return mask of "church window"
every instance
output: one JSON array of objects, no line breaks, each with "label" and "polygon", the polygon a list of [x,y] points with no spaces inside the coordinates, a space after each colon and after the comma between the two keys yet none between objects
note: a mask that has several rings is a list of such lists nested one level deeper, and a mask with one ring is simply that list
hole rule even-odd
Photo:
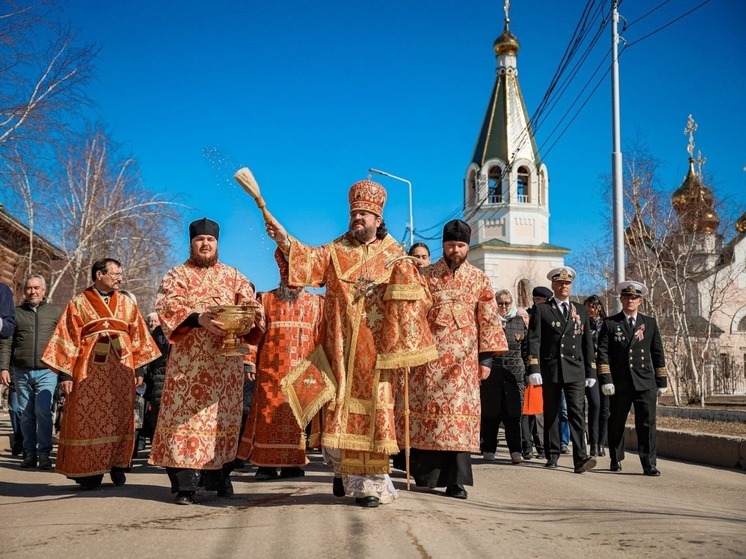
[{"label": "church window", "polygon": [[527,308],[531,306],[532,302],[530,295],[532,288],[531,284],[529,280],[524,278],[519,281],[517,288],[517,306],[520,307]]},{"label": "church window", "polygon": [[543,206],[544,202],[545,175],[543,171],[539,173],[539,177],[538,200],[538,204]]},{"label": "church window", "polygon": [[529,170],[525,167],[519,167],[517,174],[517,203],[529,203]]},{"label": "church window", "polygon": [[494,166],[489,169],[488,176],[488,198],[489,196],[488,202],[492,204],[501,203],[503,202],[502,191],[502,169],[498,166]]},{"label": "church window", "polygon": [[468,182],[469,193],[468,191],[469,198],[469,204],[474,205],[477,203],[478,199],[476,172],[472,170],[469,175]]}]

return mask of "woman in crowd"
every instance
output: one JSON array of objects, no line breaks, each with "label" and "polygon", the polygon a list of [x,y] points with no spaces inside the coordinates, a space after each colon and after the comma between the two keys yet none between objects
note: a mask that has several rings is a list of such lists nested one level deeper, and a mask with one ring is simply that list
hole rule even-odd
[{"label": "woman in crowd", "polygon": [[421,242],[417,242],[412,245],[409,250],[408,255],[417,258],[417,261],[415,263],[419,270],[429,265],[431,260],[430,255],[430,251],[427,245]]},{"label": "woman in crowd", "polygon": [[509,349],[507,353],[493,357],[490,377],[481,382],[480,392],[481,400],[481,450],[486,461],[494,461],[497,448],[497,438],[500,422],[504,425],[505,435],[512,463],[517,464],[523,462],[522,453],[521,420],[523,401],[525,368],[521,353],[521,346],[527,332],[526,321],[518,314],[511,292],[504,289],[496,292],[496,301]]}]

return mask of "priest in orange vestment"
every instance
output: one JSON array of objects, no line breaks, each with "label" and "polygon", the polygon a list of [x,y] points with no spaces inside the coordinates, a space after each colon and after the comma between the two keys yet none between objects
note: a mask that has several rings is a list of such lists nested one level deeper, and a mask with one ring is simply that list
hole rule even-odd
[{"label": "priest in orange vestment", "polygon": [[[163,331],[172,345],[167,366],[160,408],[149,463],[166,467],[176,504],[187,505],[194,503],[195,495],[201,480],[207,490],[216,490],[219,496],[230,497],[234,492],[229,476],[237,451],[243,404],[244,361],[241,356],[225,356],[219,354],[226,332],[209,308],[214,306],[256,303],[254,292],[248,279],[236,269],[218,261],[219,225],[205,217],[190,224],[190,259],[166,273],[155,303]],[[264,328],[263,312],[259,305],[253,327],[242,335],[246,343],[256,343]]]},{"label": "priest in orange vestment", "polygon": [[[311,293],[302,288],[292,288],[287,285],[288,264],[281,252],[277,250],[275,256],[280,272],[280,286],[274,290],[259,294],[258,298],[265,310],[266,331],[257,349],[256,384],[252,403],[238,451],[238,457],[259,467],[256,474],[257,479],[271,479],[278,476],[277,467],[282,478],[304,476],[303,467],[307,464],[306,449],[305,421],[299,418],[305,413],[312,416],[325,401],[317,398],[316,409],[293,409],[296,401],[288,397],[283,389],[283,381],[299,368],[313,367],[314,352],[320,343],[323,330],[323,296]],[[327,368],[319,374],[331,376],[331,371]],[[308,379],[308,383],[322,385],[314,379]]]},{"label": "priest in orange vestment", "polygon": [[43,362],[59,375],[60,388],[66,396],[56,460],[56,471],[76,481],[84,490],[99,487],[105,473],[109,473],[114,484],[120,486],[126,482],[125,472],[133,455],[135,425],[134,416],[135,389],[142,384],[142,376],[136,375],[136,369],[156,359],[160,353],[137,306],[131,298],[118,293],[122,278],[121,264],[116,260],[108,258],[95,262],[91,268],[94,284],[69,302],[58,322],[42,358]]},{"label": "priest in orange vestment", "polygon": [[423,269],[422,273],[433,299],[433,305],[428,314],[428,320],[438,349],[439,359],[413,369],[409,385],[412,471],[418,486],[446,487],[446,495],[466,500],[467,494],[464,485],[473,485],[470,453],[480,450],[480,381],[489,375],[493,355],[506,352],[508,348],[490,281],[486,274],[466,261],[471,233],[470,226],[461,220],[452,220],[445,225],[443,233],[443,257],[434,264]]},{"label": "priest in orange vestment", "polygon": [[327,461],[335,472],[334,494],[354,496],[360,506],[372,507],[391,502],[397,497],[389,476],[391,455],[398,452],[394,419],[394,393],[397,377],[406,366],[421,364],[438,357],[424,316],[431,301],[415,265],[386,231],[382,216],[386,193],[381,184],[365,180],[354,184],[349,191],[350,223],[348,232],[326,245],[312,248],[288,236],[284,228],[274,220],[267,224],[267,233],[289,257],[289,284],[295,286],[326,286],[324,312],[325,324],[324,352],[333,372],[336,389],[335,397],[323,410],[323,429],[321,442]]}]

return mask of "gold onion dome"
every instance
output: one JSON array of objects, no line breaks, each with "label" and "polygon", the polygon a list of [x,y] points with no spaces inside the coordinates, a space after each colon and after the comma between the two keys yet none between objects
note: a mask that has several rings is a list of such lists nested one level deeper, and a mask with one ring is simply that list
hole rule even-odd
[{"label": "gold onion dome", "polygon": [[502,35],[495,40],[493,47],[496,55],[507,54],[516,55],[520,47],[518,39],[510,33],[509,26],[509,20],[505,19],[505,27]]},{"label": "gold onion dome", "polygon": [[740,218],[736,221],[735,228],[738,234],[741,234],[746,233],[746,213],[742,214]]},{"label": "gold onion dome", "polygon": [[684,228],[690,231],[714,232],[720,224],[720,219],[714,208],[714,196],[711,190],[705,186],[694,170],[694,159],[690,157],[688,174],[680,187],[671,195],[672,205],[677,212]]},{"label": "gold onion dome", "polygon": [[625,232],[625,238],[628,244],[634,244],[639,241],[644,243],[650,241],[653,237],[653,233],[649,226],[645,222],[637,211]]}]

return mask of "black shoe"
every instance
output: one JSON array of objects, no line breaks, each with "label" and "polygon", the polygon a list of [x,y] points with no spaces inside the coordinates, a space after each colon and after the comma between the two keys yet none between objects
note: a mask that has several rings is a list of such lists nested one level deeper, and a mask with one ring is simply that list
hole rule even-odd
[{"label": "black shoe", "polygon": [[356,504],[362,507],[367,508],[374,508],[380,506],[380,498],[373,496],[369,496],[365,497],[360,497],[356,498]]},{"label": "black shoe", "polygon": [[304,477],[305,473],[303,469],[299,467],[284,467],[280,469],[280,478],[287,478]]},{"label": "black shoe", "polygon": [[257,480],[265,480],[274,479],[278,477],[279,475],[276,468],[270,467],[259,467],[256,472],[255,476]]},{"label": "black shoe", "polygon": [[23,444],[22,439],[18,440],[14,440],[11,447],[11,452],[12,456],[19,456],[23,454],[24,453],[23,448]]},{"label": "black shoe", "polygon": [[342,477],[334,477],[333,482],[333,492],[334,496],[339,497],[345,497],[345,491]]},{"label": "black shoe", "polygon": [[530,451],[525,451],[521,453],[523,460],[529,460],[533,458],[534,456],[532,452]]},{"label": "black shoe", "polygon": [[52,462],[49,455],[41,454],[39,457],[38,468],[41,470],[51,470],[53,467]]},{"label": "black shoe", "polygon": [[218,487],[217,492],[218,497],[230,497],[234,495],[234,490],[230,479],[227,475],[223,480],[222,484]]},{"label": "black shoe", "polygon": [[569,453],[569,449],[567,445],[561,445],[561,451],[560,449],[561,454],[567,454]]},{"label": "black shoe", "polygon": [[37,455],[27,455],[20,464],[20,468],[28,469],[37,467]]},{"label": "black shoe", "polygon": [[111,479],[114,485],[118,487],[123,486],[126,482],[126,477],[124,472],[120,470],[111,470],[110,475]]},{"label": "black shoe", "polygon": [[622,471],[622,466],[620,462],[618,461],[611,461],[610,467],[610,471],[614,472],[621,471]]},{"label": "black shoe", "polygon": [[558,467],[557,460],[555,459],[548,459],[544,466],[546,468],[551,469],[555,469]]},{"label": "black shoe", "polygon": [[235,459],[234,460],[234,469],[243,469],[247,466],[246,465],[245,461],[237,458]]},{"label": "black shoe", "polygon": [[606,453],[605,448],[603,445],[599,445],[598,452],[598,456],[606,456]]},{"label": "black shoe", "polygon": [[81,478],[75,481],[80,484],[82,490],[90,491],[99,488],[102,482],[103,477],[102,474],[91,476]]},{"label": "black shoe", "polygon": [[661,472],[658,470],[656,466],[652,465],[645,468],[644,467],[643,473],[644,475],[649,476],[660,476]]},{"label": "black shoe", "polygon": [[467,499],[468,495],[467,491],[465,490],[463,486],[459,485],[449,485],[445,491],[445,495],[451,497],[461,499]]},{"label": "black shoe", "polygon": [[590,456],[594,456],[594,457],[599,455],[599,452],[598,445],[592,445],[594,444],[590,445]]},{"label": "black shoe", "polygon": [[582,474],[596,466],[597,462],[596,458],[590,455],[576,465],[574,471],[576,473]]},{"label": "black shoe", "polygon": [[195,492],[193,491],[179,491],[176,496],[174,502],[179,505],[190,505],[195,503],[195,498],[194,500]]}]

